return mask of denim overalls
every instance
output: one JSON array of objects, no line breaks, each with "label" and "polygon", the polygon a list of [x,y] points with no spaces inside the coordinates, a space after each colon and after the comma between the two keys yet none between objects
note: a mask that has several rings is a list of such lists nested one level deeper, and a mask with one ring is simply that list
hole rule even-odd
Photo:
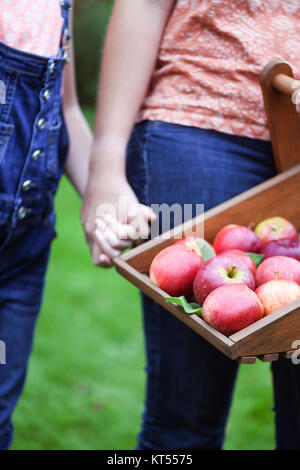
[{"label": "denim overalls", "polygon": [[0,105],[0,341],[6,346],[5,363],[0,364],[0,449],[9,448],[13,436],[11,420],[11,415],[21,393],[25,379],[27,363],[31,348],[35,323],[41,302],[45,275],[51,241],[55,236],[55,217],[53,207],[53,201],[63,169],[68,149],[68,136],[62,113],[61,91],[63,66],[67,61],[67,43],[70,38],[68,30],[69,2],[61,0],[62,14],[64,19],[60,47],[57,57],[43,57],[17,50],[0,42],[0,79],[2,86],[2,103],[3,101],[3,84],[5,84],[5,103]]}]

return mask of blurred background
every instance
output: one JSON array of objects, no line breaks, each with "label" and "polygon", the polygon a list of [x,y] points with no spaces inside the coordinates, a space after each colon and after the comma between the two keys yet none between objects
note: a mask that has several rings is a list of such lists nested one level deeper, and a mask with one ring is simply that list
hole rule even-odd
[{"label": "blurred background", "polygon": [[[136,444],[136,435],[139,431],[143,402],[145,380],[144,367],[145,363],[142,326],[138,291],[112,269],[106,270],[93,267],[79,220],[80,200],[67,180],[63,178],[56,201],[58,238],[54,241],[43,306],[37,327],[35,343],[25,391],[14,415],[15,431],[14,449],[133,449]],[[258,364],[241,366],[226,435],[225,449],[274,449],[273,402],[270,369],[268,364]],[[89,122],[93,127],[95,99],[101,54],[106,29],[112,6],[112,0],[77,0],[74,30],[78,90],[81,104]]]}]

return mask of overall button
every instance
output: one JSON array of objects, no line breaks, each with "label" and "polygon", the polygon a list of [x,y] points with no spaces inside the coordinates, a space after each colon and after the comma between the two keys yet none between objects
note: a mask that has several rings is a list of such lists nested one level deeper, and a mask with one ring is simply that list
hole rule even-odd
[{"label": "overall button", "polygon": [[18,211],[18,218],[21,220],[25,219],[27,215],[31,210],[26,208],[23,206],[21,206]]},{"label": "overall button", "polygon": [[46,103],[47,102],[49,101],[51,94],[50,90],[49,89],[45,89],[47,90],[44,90],[43,95],[42,93],[43,99]]},{"label": "overall button", "polygon": [[68,63],[70,59],[69,60],[69,56],[67,52],[64,52],[63,56],[62,57],[63,64],[67,64]]},{"label": "overall button", "polygon": [[67,0],[60,0],[61,6],[66,9],[69,10],[71,10],[71,3]]},{"label": "overall button", "polygon": [[54,71],[55,68],[55,64],[56,63],[52,62],[49,67],[49,72],[51,75]]},{"label": "overall button", "polygon": [[46,120],[43,118],[42,118],[38,120],[37,125],[38,130],[41,130],[39,131],[43,130],[46,124]]},{"label": "overall button", "polygon": [[67,29],[65,29],[64,34],[64,38],[67,42],[68,41],[72,38],[72,36],[69,30]]},{"label": "overall button", "polygon": [[35,150],[32,154],[31,157],[32,162],[33,161],[36,161],[38,158],[42,156],[42,150],[40,149]]},{"label": "overall button", "polygon": [[22,185],[22,192],[26,192],[30,190],[34,185],[33,181],[30,179],[26,180],[25,180]]}]

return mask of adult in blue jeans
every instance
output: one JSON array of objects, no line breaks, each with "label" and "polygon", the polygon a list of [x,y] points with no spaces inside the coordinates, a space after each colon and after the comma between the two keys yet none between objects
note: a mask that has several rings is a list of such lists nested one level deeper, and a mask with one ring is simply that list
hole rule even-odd
[{"label": "adult in blue jeans", "polygon": [[[4,361],[1,354],[0,375],[0,450],[9,449],[13,438],[13,429],[11,417],[22,391],[26,377],[27,366],[32,346],[35,326],[41,302],[51,243],[55,236],[54,198],[61,175],[65,171],[79,193],[83,194],[88,172],[88,155],[92,139],[91,133],[80,111],[76,97],[70,34],[72,28],[69,20],[71,3],[66,0],[49,2],[1,2],[0,21],[0,77],[2,88],[0,104],[0,340],[5,346]],[[20,21],[22,12],[25,17]],[[13,34],[8,30],[12,26]]]},{"label": "adult in blue jeans", "polygon": [[[262,182],[276,174],[259,84],[259,74],[265,63],[277,56],[291,63],[294,69],[300,71],[300,63],[293,50],[292,42],[298,43],[300,39],[299,27],[300,9],[291,1],[284,2],[237,0],[211,0],[206,2],[198,0],[116,0],[108,30],[102,63],[97,114],[88,183],[83,202],[82,217],[95,265],[111,266],[113,257],[121,253],[124,241],[118,236],[119,223],[131,226],[133,212],[145,226],[152,215],[148,208],[153,204],[204,204],[206,210]],[[230,407],[238,366],[162,308],[143,295],[144,326],[147,357],[147,386],[142,428],[138,440],[138,449],[221,449],[224,439],[224,431]],[[277,449],[300,449],[300,369],[287,360],[281,359],[272,365],[275,399]],[[115,220],[100,210],[103,203],[110,203],[116,210]],[[128,213],[117,213],[119,199],[126,196]]]}]

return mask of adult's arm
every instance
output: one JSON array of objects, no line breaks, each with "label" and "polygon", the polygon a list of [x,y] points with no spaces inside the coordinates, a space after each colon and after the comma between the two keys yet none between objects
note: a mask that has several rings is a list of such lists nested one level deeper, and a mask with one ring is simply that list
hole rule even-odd
[{"label": "adult's arm", "polygon": [[[153,216],[151,210],[139,204],[134,193],[126,180],[125,169],[125,154],[128,141],[139,109],[148,87],[156,61],[161,38],[175,0],[115,0],[113,11],[109,24],[102,59],[94,137],[90,161],[88,183],[83,201],[82,212],[82,220],[93,257],[93,261],[95,265],[110,266],[113,257],[119,255],[124,246],[121,241],[108,230],[102,222],[96,231],[95,217],[98,206],[107,202],[117,209],[120,196],[127,198],[128,213],[134,205],[136,211],[141,219],[141,231],[148,230],[148,222]],[[131,220],[129,216],[118,221],[127,225]]]}]

